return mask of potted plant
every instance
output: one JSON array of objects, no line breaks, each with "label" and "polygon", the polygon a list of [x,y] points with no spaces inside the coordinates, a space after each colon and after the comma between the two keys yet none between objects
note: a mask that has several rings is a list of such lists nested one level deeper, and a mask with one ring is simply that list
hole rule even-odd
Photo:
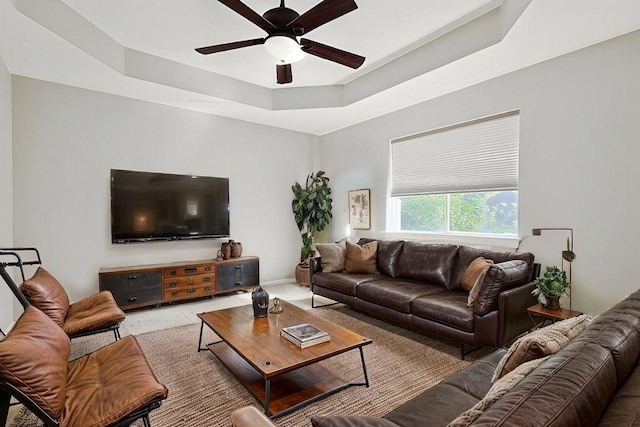
[{"label": "potted plant", "polygon": [[312,252],[312,248],[315,234],[321,232],[329,223],[332,217],[332,205],[331,190],[328,185],[330,179],[325,176],[325,172],[321,170],[316,173],[310,173],[307,177],[304,187],[296,181],[292,188],[294,195],[292,202],[292,210],[294,214],[295,220],[301,234],[303,244],[301,250],[300,263],[302,267],[308,267],[308,259]]},{"label": "potted plant", "polygon": [[534,282],[536,287],[532,292],[533,295],[537,297],[540,303],[550,309],[560,309],[559,298],[566,293],[567,288],[571,285],[567,281],[567,277],[566,272],[555,266],[553,267],[547,267],[542,277],[537,278]]}]

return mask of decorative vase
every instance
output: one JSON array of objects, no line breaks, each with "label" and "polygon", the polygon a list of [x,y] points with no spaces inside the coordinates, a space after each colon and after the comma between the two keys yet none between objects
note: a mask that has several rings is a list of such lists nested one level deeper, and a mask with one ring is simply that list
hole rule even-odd
[{"label": "decorative vase", "polygon": [[228,242],[224,242],[221,244],[221,248],[223,260],[227,260],[231,258],[231,252],[232,250],[231,243],[233,243],[233,239]]},{"label": "decorative vase", "polygon": [[269,311],[269,313],[274,314],[278,314],[282,313],[283,309],[280,303],[280,299],[277,297],[275,297],[273,301],[273,306]]},{"label": "decorative vase", "polygon": [[261,318],[267,317],[268,313],[269,301],[269,296],[267,292],[259,286],[252,291],[252,301],[253,305],[254,317]]},{"label": "decorative vase", "polygon": [[231,245],[231,256],[232,258],[236,258],[241,257],[242,253],[242,244],[239,242],[233,242]]},{"label": "decorative vase", "polygon": [[560,297],[558,296],[547,296],[547,303],[546,308],[554,310],[560,310]]}]

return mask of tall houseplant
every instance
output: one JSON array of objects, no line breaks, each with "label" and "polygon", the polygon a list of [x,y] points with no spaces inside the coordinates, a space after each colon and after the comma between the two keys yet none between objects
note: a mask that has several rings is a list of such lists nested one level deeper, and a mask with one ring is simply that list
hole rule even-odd
[{"label": "tall houseplant", "polygon": [[294,195],[292,202],[292,208],[296,223],[301,233],[303,245],[301,249],[301,255],[300,259],[301,263],[306,263],[308,258],[311,253],[315,234],[321,232],[329,223],[332,217],[332,205],[331,190],[328,185],[330,179],[325,176],[325,172],[321,170],[316,173],[310,173],[307,177],[306,182],[304,187],[296,181],[292,188]]}]

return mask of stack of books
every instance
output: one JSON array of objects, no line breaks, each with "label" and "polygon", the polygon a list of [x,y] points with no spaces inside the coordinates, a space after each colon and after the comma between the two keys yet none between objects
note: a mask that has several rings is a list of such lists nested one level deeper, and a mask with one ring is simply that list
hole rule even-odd
[{"label": "stack of books", "polygon": [[330,335],[324,331],[310,324],[302,324],[289,327],[282,328],[280,332],[281,336],[301,348],[305,348],[314,345],[329,341],[330,339]]}]

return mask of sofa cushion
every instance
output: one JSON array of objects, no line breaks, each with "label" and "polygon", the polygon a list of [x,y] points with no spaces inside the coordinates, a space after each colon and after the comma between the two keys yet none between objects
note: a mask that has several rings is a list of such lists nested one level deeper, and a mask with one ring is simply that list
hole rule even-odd
[{"label": "sofa cushion", "polygon": [[11,384],[32,400],[54,420],[60,420],[65,406],[65,400],[67,369],[67,365],[70,353],[70,344],[68,336],[45,314],[33,306],[28,306],[15,324],[13,329],[0,343],[0,378]]},{"label": "sofa cushion", "polygon": [[532,253],[499,252],[465,246],[460,246],[452,271],[451,282],[451,289],[459,290],[462,289],[462,280],[467,268],[472,261],[479,257],[492,260],[495,264],[513,260],[522,260],[526,262],[528,266],[528,272],[527,281],[533,280],[534,256]]},{"label": "sofa cushion", "polygon": [[640,369],[636,368],[628,378],[624,384],[613,397],[605,412],[599,422],[598,426],[616,427],[621,426],[636,426],[640,425]]},{"label": "sofa cushion", "polygon": [[356,287],[362,283],[380,279],[380,275],[376,274],[354,274],[332,273],[315,273],[313,276],[313,284],[326,288],[331,289],[346,295],[356,296]]},{"label": "sofa cushion", "polygon": [[361,245],[356,244],[346,241],[346,252],[345,271],[349,273],[377,273],[377,248],[378,242],[374,241]]},{"label": "sofa cushion", "polygon": [[474,319],[473,308],[468,306],[467,301],[468,296],[465,292],[449,291],[423,297],[415,298],[411,303],[411,313],[417,316],[433,320],[465,331],[474,332]]},{"label": "sofa cushion", "polygon": [[411,313],[411,302],[416,298],[427,295],[431,295],[444,292],[444,289],[438,286],[419,282],[398,279],[384,278],[387,276],[381,276],[378,280],[366,282],[359,285],[356,289],[356,296],[364,300],[371,302],[406,313]]},{"label": "sofa cushion", "polygon": [[458,250],[458,246],[446,244],[428,244],[408,241],[404,243],[400,257],[397,266],[396,277],[424,282],[440,286],[446,289],[449,288],[452,267]]},{"label": "sofa cushion", "polygon": [[403,241],[388,241],[380,240],[378,242],[377,265],[378,271],[393,278],[397,277],[397,264],[401,254],[404,243]]},{"label": "sofa cushion", "polygon": [[344,241],[339,243],[319,243],[315,244],[315,248],[319,253],[321,258],[322,272],[342,272],[344,269],[346,257],[346,245]]},{"label": "sofa cushion", "polygon": [[398,425],[383,418],[360,416],[320,416],[316,417],[312,417],[311,422],[313,427],[399,427]]},{"label": "sofa cushion", "polygon": [[528,282],[529,268],[526,262],[521,260],[513,260],[492,265],[488,270],[474,305],[474,313],[478,315],[483,315],[495,309],[499,294],[503,291]]},{"label": "sofa cushion", "polygon": [[64,289],[57,279],[43,268],[39,267],[34,275],[20,285],[20,290],[29,301],[29,302],[48,316],[62,328],[63,325],[69,309],[69,301],[68,296]]},{"label": "sofa cushion", "polygon": [[497,380],[515,369],[522,364],[532,360],[547,356],[556,353],[566,346],[569,342],[586,328],[591,320],[589,316],[585,315],[581,315],[552,324],[547,327],[538,329],[516,340],[511,346],[496,368],[492,381]]}]

